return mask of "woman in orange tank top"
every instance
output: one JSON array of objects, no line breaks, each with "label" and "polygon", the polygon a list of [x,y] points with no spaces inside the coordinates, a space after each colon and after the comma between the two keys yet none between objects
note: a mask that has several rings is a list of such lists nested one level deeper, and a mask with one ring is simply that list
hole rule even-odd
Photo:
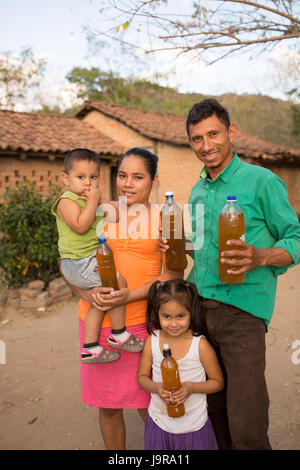
[{"label": "woman in orange tank top", "polygon": [[[163,281],[184,276],[182,272],[162,272],[162,262],[157,239],[159,222],[157,208],[149,202],[150,193],[157,183],[157,157],[146,149],[134,148],[126,152],[120,159],[117,177],[117,190],[119,197],[119,207],[120,219],[117,224],[108,224],[106,228],[107,241],[113,251],[117,271],[127,280],[127,287],[110,293],[110,288],[98,287],[90,291],[73,289],[81,298],[78,309],[80,339],[83,343],[84,319],[90,304],[98,305],[103,311],[119,305],[126,305],[125,324],[128,331],[139,337],[145,339],[147,335],[145,320],[147,292],[155,280]],[[126,432],[123,414],[123,408],[136,408],[144,420],[151,396],[139,387],[136,379],[140,353],[133,354],[126,351],[120,351],[120,357],[117,361],[107,364],[81,364],[82,402],[99,408],[100,427],[106,449],[126,449]],[[105,315],[100,335],[99,343],[108,349],[112,349],[107,342],[111,330],[108,315]]]}]

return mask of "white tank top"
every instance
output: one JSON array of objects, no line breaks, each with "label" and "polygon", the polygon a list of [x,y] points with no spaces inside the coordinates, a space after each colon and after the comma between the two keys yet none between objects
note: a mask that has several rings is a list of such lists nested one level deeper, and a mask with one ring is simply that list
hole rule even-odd
[{"label": "white tank top", "polygon": [[[185,415],[178,418],[172,418],[167,415],[167,407],[164,401],[160,398],[158,394],[151,393],[151,399],[148,412],[153,421],[163,430],[175,434],[191,432],[197,431],[203,427],[207,420],[207,405],[206,394],[191,394],[184,403],[185,409]],[[199,341],[203,336],[193,336],[190,348],[187,354],[182,358],[177,361],[180,375],[181,383],[188,382],[206,382],[206,374],[199,357]],[[162,382],[162,378],[160,366],[163,358],[159,345],[159,335],[160,331],[156,330],[151,336],[152,360],[152,380],[155,382]]]}]

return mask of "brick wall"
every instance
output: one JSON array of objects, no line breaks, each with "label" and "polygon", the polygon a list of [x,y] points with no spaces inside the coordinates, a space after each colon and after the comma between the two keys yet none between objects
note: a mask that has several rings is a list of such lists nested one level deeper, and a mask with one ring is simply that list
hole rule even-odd
[{"label": "brick wall", "polygon": [[47,192],[47,191],[51,182],[56,185],[62,186],[60,175],[63,168],[63,159],[51,161],[45,157],[37,157],[27,158],[26,160],[22,160],[16,156],[4,156],[0,155],[0,200],[3,200],[3,195],[7,188],[11,188],[15,187],[20,183],[26,180],[30,180],[34,182],[37,189]]},{"label": "brick wall", "polygon": [[173,191],[175,200],[181,204],[187,204],[191,189],[199,178],[199,175],[203,165],[196,157],[193,151],[188,147],[178,146],[167,143],[160,142],[157,149],[157,153],[159,158],[159,201],[163,203],[165,191]]},{"label": "brick wall", "polygon": [[[29,180],[34,182],[37,189],[47,193],[50,183],[59,186],[63,191],[63,186],[61,178],[61,174],[63,170],[63,158],[61,157],[54,160],[50,160],[46,157],[29,157],[22,161],[18,156],[4,155],[0,155],[0,201],[3,200],[3,195],[7,188],[11,188],[15,187],[20,183],[26,180]],[[111,196],[110,179],[111,165],[110,161],[102,160],[101,162],[100,183],[107,198]]]}]

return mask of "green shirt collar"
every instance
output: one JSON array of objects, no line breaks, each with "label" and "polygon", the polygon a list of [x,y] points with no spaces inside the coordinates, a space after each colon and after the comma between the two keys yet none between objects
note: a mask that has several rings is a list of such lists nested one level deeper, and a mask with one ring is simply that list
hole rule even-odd
[{"label": "green shirt collar", "polygon": [[[220,178],[225,182],[227,182],[232,175],[232,174],[236,172],[240,166],[241,162],[241,161],[235,152],[234,151],[234,156],[232,160],[230,162],[224,169],[217,177],[216,180]],[[206,179],[210,176],[209,175],[208,171],[205,165],[200,174],[200,178],[202,179]]]}]

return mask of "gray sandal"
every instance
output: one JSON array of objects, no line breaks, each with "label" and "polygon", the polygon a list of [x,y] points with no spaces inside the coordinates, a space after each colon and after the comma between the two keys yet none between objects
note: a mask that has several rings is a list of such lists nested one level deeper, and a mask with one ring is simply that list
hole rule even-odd
[{"label": "gray sandal", "polygon": [[113,362],[119,359],[120,355],[117,351],[111,351],[104,348],[103,348],[101,352],[99,354],[91,353],[91,352],[87,350],[83,350],[81,354],[89,354],[89,356],[85,357],[81,357],[82,363],[89,364],[104,363],[108,363]]},{"label": "gray sandal", "polygon": [[121,342],[111,336],[109,337],[107,341],[110,346],[117,349],[123,350],[129,352],[139,352],[143,351],[144,347],[144,340],[140,338],[138,338],[132,334],[131,333],[129,337],[126,341],[122,342]]}]

